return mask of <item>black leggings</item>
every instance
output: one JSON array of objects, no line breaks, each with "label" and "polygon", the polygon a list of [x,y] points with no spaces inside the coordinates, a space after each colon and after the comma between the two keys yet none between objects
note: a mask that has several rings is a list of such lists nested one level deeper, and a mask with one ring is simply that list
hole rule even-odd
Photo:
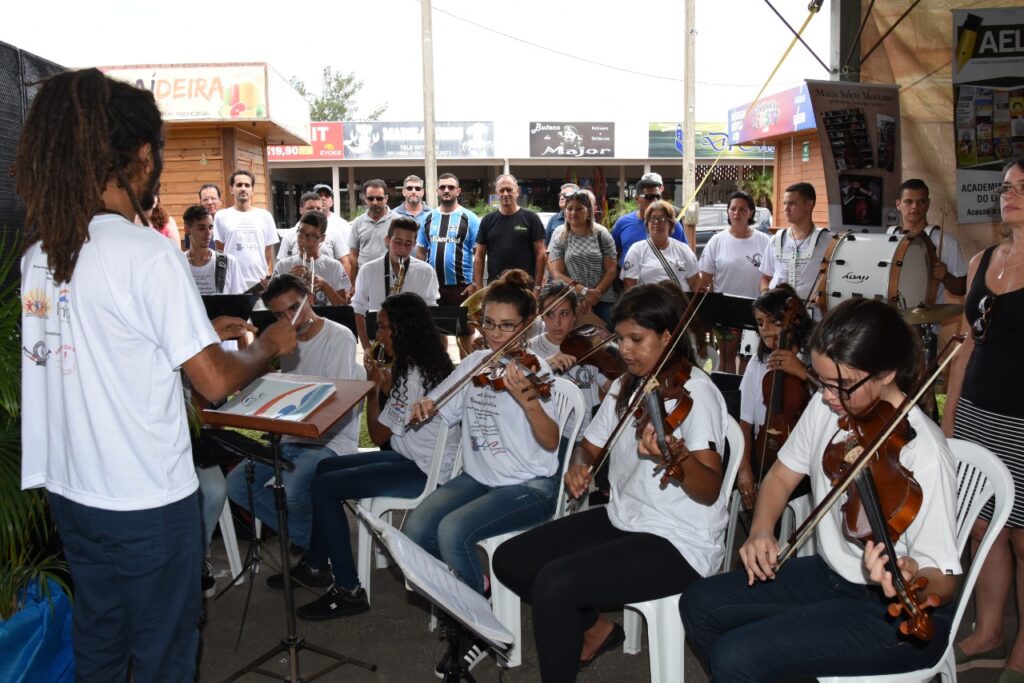
[{"label": "black leggings", "polygon": [[668,540],[652,534],[621,531],[611,525],[605,507],[593,509],[542,525],[505,542],[495,551],[493,571],[500,581],[533,606],[533,624],[542,680],[546,683],[574,681],[578,672],[584,632],[595,624],[601,610],[617,609],[628,603],[650,600],[682,592],[700,577]]}]

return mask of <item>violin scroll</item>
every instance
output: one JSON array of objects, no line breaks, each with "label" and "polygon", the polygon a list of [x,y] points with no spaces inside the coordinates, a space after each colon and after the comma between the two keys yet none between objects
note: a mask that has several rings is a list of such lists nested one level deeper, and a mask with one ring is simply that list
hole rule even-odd
[{"label": "violin scroll", "polygon": [[937,607],[941,604],[940,598],[934,594],[929,594],[922,600],[915,596],[923,595],[923,590],[928,586],[928,579],[924,577],[919,577],[907,589],[907,599],[913,604],[909,605],[901,601],[896,601],[890,604],[887,611],[889,615],[895,618],[905,615],[906,619],[900,623],[899,630],[904,635],[913,636],[921,640],[929,640],[934,634],[934,625],[927,610]]}]

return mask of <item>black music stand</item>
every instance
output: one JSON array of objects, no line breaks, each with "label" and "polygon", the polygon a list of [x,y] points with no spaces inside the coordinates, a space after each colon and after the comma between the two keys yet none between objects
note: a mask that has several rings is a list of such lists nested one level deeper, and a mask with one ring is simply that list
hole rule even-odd
[{"label": "black music stand", "polygon": [[751,329],[756,331],[756,324],[753,312],[754,298],[728,295],[716,292],[708,293],[699,310],[699,317],[707,325],[718,325],[723,327]]},{"label": "black music stand", "polygon": [[[310,643],[298,636],[293,592],[288,559],[289,545],[287,521],[286,496],[283,484],[280,448],[282,434],[317,439],[360,402],[372,389],[373,383],[368,381],[348,380],[289,374],[283,378],[296,381],[333,382],[337,391],[304,420],[287,420],[227,413],[214,410],[204,410],[202,416],[206,424],[255,430],[269,433],[271,450],[274,461],[274,490],[284,586],[287,633],[280,643],[224,680],[225,683],[235,680],[250,672],[279,679],[281,674],[258,668],[265,662],[282,653],[287,653],[290,667],[289,676],[283,680],[293,683],[313,680],[348,663],[375,672],[376,666]],[[299,671],[299,651],[307,649],[336,661],[309,677],[301,677]]]},{"label": "black music stand", "polygon": [[259,296],[252,294],[215,294],[213,295],[203,295],[202,300],[209,319],[213,319],[220,316],[231,316],[240,318],[247,321]]},{"label": "black music stand", "polygon": [[[442,305],[428,307],[432,320],[440,334],[461,337],[470,335],[472,331],[468,324],[468,309],[462,306]],[[377,311],[367,313],[365,317],[368,336],[372,339],[376,336],[377,322]]]}]

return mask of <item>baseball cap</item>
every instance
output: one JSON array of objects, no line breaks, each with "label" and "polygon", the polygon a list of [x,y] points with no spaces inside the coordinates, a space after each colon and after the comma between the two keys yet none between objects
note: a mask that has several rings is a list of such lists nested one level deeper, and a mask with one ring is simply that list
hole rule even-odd
[{"label": "baseball cap", "polygon": [[643,175],[637,184],[637,187],[654,186],[663,186],[663,181],[662,176],[658,173],[652,172]]},{"label": "baseball cap", "polygon": [[333,198],[333,191],[330,185],[325,184],[321,183],[314,186],[312,191],[318,193],[325,193]]}]

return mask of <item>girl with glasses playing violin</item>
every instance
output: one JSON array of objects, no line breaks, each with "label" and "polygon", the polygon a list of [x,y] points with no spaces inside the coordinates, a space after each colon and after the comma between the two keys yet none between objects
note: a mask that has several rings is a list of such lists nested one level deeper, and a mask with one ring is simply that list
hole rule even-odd
[{"label": "girl with glasses playing violin", "polygon": [[498,349],[531,322],[536,313],[532,279],[523,270],[509,270],[488,286],[483,302],[483,335],[489,348],[469,354],[446,380],[413,405],[414,420],[442,420],[449,424],[462,423],[462,449],[463,471],[429,496],[407,518],[405,532],[408,537],[449,566],[468,586],[484,594],[485,578],[475,544],[480,540],[540,523],[552,515],[558,490],[558,437],[557,412],[554,400],[541,398],[540,376],[550,375],[551,368],[543,358],[525,357],[522,363],[533,364],[532,371],[518,361],[507,362],[498,381],[480,374],[464,384],[435,412],[435,401],[468,375],[492,351]]},{"label": "girl with glasses playing violin", "polygon": [[[933,664],[945,651],[954,611],[960,568],[955,532],[956,481],[952,455],[939,428],[915,405],[879,457],[899,461],[920,485],[920,507],[908,525],[895,543],[894,558],[908,595],[917,594],[915,579],[928,579],[924,593],[941,605],[928,612],[934,632],[928,640],[901,635],[899,622],[888,615],[896,591],[883,545],[861,544],[846,537],[847,512],[866,512],[867,506],[829,509],[815,529],[818,555],[793,559],[777,568],[780,549],[773,530],[792,492],[808,476],[815,502],[829,494],[838,470],[870,444],[868,425],[881,431],[873,417],[900,405],[919,377],[922,359],[919,337],[891,306],[872,299],[851,299],[832,309],[811,335],[811,378],[819,387],[759,489],[749,538],[739,551],[745,569],[707,579],[692,586],[681,598],[680,610],[688,640],[717,681],[778,681],[830,676],[860,676],[914,671]],[[848,489],[846,507],[861,489]]]},{"label": "girl with glasses playing violin", "polygon": [[[638,427],[627,405],[661,359],[684,312],[684,296],[672,283],[636,286],[620,298],[611,317],[621,338],[620,351],[627,370],[613,385],[575,451],[564,478],[569,495],[579,498],[589,485],[591,470],[609,448],[610,504],[563,517],[504,542],[494,554],[494,572],[501,582],[533,606],[533,622],[542,679],[545,683],[574,681],[580,668],[590,665],[599,655],[622,644],[623,628],[601,616],[599,611],[679,593],[702,576],[710,574],[722,563],[727,499],[721,494],[723,449],[728,417],[723,397],[705,373],[691,364],[694,356],[685,333],[668,358],[658,380],[673,387],[679,399],[665,398],[664,408],[670,415],[680,403],[692,402],[688,413],[666,439],[681,457],[681,482],[660,482],[654,470],[662,452],[651,423]],[[611,441],[620,424],[626,428],[617,440]]]},{"label": "girl with glasses playing violin", "polygon": [[[954,647],[959,671],[979,667],[1005,667],[1000,682],[1024,681],[1024,629],[1019,628],[1008,652],[1004,639],[1003,628],[1005,604],[1014,581],[1020,586],[1024,578],[1024,531],[1024,399],[1024,369],[1020,353],[1024,330],[1024,157],[1007,164],[1002,185],[998,188],[1004,241],[978,254],[970,261],[967,278],[969,284],[961,329],[968,337],[950,372],[950,385],[942,425],[947,434],[979,443],[997,455],[1007,465],[1013,477],[1016,497],[1006,528],[998,535],[979,575],[975,595],[977,613],[974,632]],[[987,527],[993,508],[985,507],[971,534],[975,545]],[[1018,609],[1024,615],[1024,591],[1017,590]]]}]

